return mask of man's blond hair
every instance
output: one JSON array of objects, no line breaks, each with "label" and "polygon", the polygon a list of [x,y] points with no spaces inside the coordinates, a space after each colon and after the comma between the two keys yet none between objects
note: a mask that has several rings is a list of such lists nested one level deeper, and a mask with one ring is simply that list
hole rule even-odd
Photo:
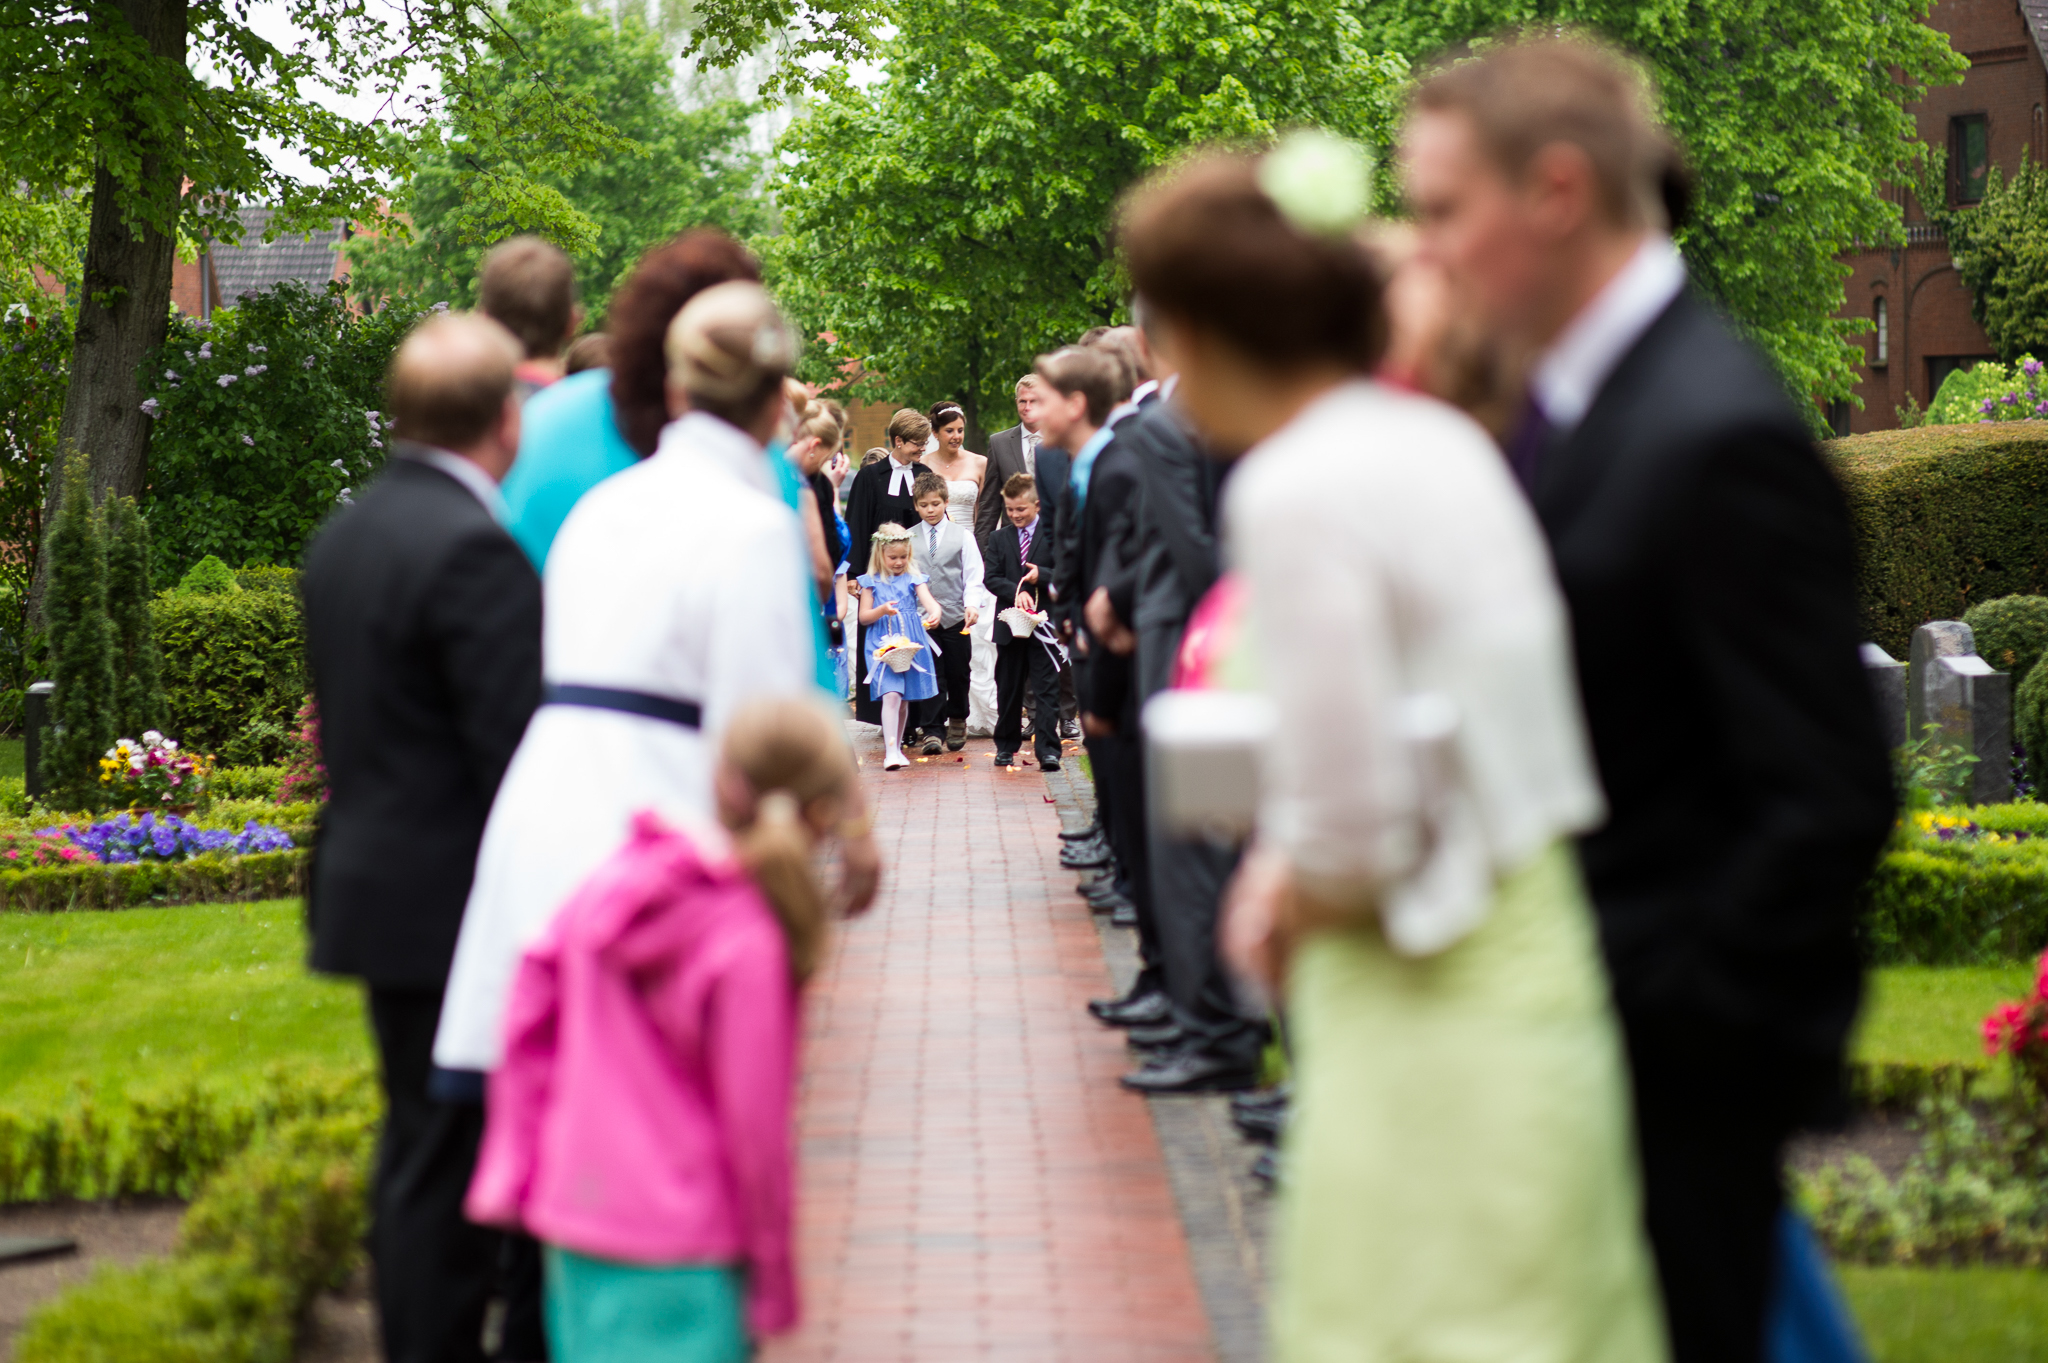
[{"label": "man's blond hair", "polygon": [[1590,163],[1604,216],[1616,227],[1662,229],[1668,226],[1662,185],[1677,159],[1676,146],[1655,119],[1652,87],[1639,66],[1608,45],[1583,34],[1537,36],[1506,42],[1470,59],[1453,61],[1430,74],[1415,91],[1414,107],[1423,113],[1458,114],[1469,120],[1485,153],[1512,180],[1521,180],[1542,148],[1561,143],[1579,148]]}]

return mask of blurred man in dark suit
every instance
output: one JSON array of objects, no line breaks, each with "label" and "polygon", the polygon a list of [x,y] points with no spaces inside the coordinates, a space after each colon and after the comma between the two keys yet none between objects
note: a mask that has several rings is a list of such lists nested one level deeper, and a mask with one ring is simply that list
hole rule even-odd
[{"label": "blurred man in dark suit", "polygon": [[498,488],[518,449],[520,407],[513,380],[520,346],[501,326],[479,315],[450,314],[424,322],[399,348],[387,375],[387,406],[396,423],[394,456],[376,481],[325,526],[308,553],[302,581],[307,641],[331,790],[315,855],[309,903],[313,968],[365,981],[388,1106],[377,1166],[371,1246],[386,1356],[396,1363],[483,1359],[485,1310],[495,1288],[507,1298],[500,1358],[529,1361],[546,1357],[539,1319],[537,1250],[465,1221],[462,1206],[482,1129],[481,1077],[434,1075],[430,1049],[484,823],[499,782],[540,698],[540,580],[502,525]]},{"label": "blurred man in dark suit", "polygon": [[1646,1202],[1677,1363],[1747,1363],[1762,1352],[1785,1139],[1840,1110],[1844,1046],[1861,987],[1852,931],[1854,897],[1890,827],[1894,803],[1884,745],[1860,664],[1849,525],[1842,497],[1777,375],[1690,291],[1669,233],[1682,171],[1635,67],[1589,41],[1549,39],[1509,43],[1431,76],[1419,87],[1403,153],[1425,254],[1444,269],[1460,301],[1509,346],[1532,358],[1524,420],[1508,452],[1546,530],[1574,621],[1579,677],[1611,820],[1582,841],[1582,857],[1630,1055]]}]

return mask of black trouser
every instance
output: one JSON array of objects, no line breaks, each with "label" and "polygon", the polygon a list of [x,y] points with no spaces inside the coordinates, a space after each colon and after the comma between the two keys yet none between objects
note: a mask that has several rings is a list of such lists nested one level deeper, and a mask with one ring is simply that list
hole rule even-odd
[{"label": "black trouser", "polygon": [[[385,1355],[389,1363],[461,1363],[491,1356],[521,1363],[547,1358],[541,1319],[539,1248],[534,1241],[473,1225],[461,1210],[474,1169],[485,1117],[481,1104],[439,1102],[428,1096],[431,1053],[442,1001],[440,992],[371,988],[368,1007],[380,1053],[387,1111],[379,1144],[370,1242]],[[486,1310],[493,1295],[503,1297],[506,1308],[500,1348],[487,1356],[483,1339]]]},{"label": "black trouser", "polygon": [[1089,748],[1099,807],[1105,811],[1103,822],[1112,852],[1124,876],[1121,887],[1134,906],[1139,938],[1140,973],[1130,992],[1133,996],[1165,989],[1151,863],[1145,836],[1145,806],[1142,747],[1123,731],[1091,741]]},{"label": "black trouser", "polygon": [[959,622],[934,628],[929,632],[940,651],[934,663],[939,689],[930,699],[920,703],[916,721],[927,731],[939,732],[950,719],[964,723],[969,713],[971,674],[971,638]]},{"label": "black trouser", "polygon": [[1247,1064],[1255,1064],[1271,1034],[1265,1018],[1246,1016],[1217,948],[1216,932],[1223,892],[1239,861],[1239,848],[1202,839],[1169,838],[1150,828],[1148,835],[1154,916],[1158,924],[1166,990],[1173,1004],[1176,1022],[1210,1054]]},{"label": "black trouser", "polygon": [[1644,1188],[1646,1222],[1660,1280],[1674,1363],[1755,1363],[1762,1358],[1766,1315],[1776,1263],[1776,1223],[1782,1203],[1782,1152],[1794,1126],[1770,1079],[1775,1060],[1762,1045],[1734,1045],[1697,1022],[1673,1023],[1624,1015]]},{"label": "black trouser", "polygon": [[1015,754],[1022,737],[1021,711],[1027,679],[1032,693],[1034,712],[1035,752],[1040,759],[1059,756],[1061,749],[1058,731],[1058,669],[1044,645],[1034,638],[1000,644],[996,666],[999,711],[993,737],[997,754]]}]

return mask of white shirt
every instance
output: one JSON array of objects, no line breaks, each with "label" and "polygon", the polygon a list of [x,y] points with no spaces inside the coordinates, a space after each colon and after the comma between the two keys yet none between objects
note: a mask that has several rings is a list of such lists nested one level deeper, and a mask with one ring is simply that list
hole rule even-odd
[{"label": "white shirt", "polygon": [[1035,460],[1040,440],[1039,433],[1024,426],[1021,430],[1021,438],[1025,471],[1036,480]]},{"label": "white shirt", "polygon": [[907,496],[911,493],[917,473],[915,458],[910,463],[898,462],[893,453],[889,458],[891,472],[888,493],[889,497]]},{"label": "white shirt", "polygon": [[400,454],[444,472],[468,490],[500,524],[506,523],[510,516],[499,485],[473,460],[442,448],[417,444]]},{"label": "white shirt", "polygon": [[1678,250],[1668,237],[1652,233],[1626,264],[1578,313],[1537,362],[1529,377],[1532,394],[1550,424],[1562,434],[1579,425],[1613,368],[1685,286],[1686,271]]},{"label": "white shirt", "polygon": [[449,1069],[488,1070],[500,1055],[502,1012],[521,950],[541,933],[574,890],[622,843],[634,813],[651,807],[674,824],[710,823],[715,815],[710,776],[719,738],[733,711],[750,700],[815,693],[808,559],[796,514],[762,486],[768,455],[743,432],[708,414],[691,413],[663,429],[655,455],[599,483],[577,502],[553,543],[544,573],[543,670],[547,681],[621,689],[699,703],[704,713],[701,730],[611,710],[546,704],[534,715],[504,777],[484,832],[435,1044],[436,1063]]},{"label": "white shirt", "polygon": [[[1261,788],[1260,833],[1283,851],[1305,882],[1341,894],[1374,893],[1390,945],[1412,956],[1444,950],[1483,922],[1499,880],[1563,837],[1596,825],[1604,812],[1579,709],[1565,610],[1542,534],[1498,450],[1475,423],[1446,405],[1360,380],[1326,393],[1249,453],[1233,473],[1224,511],[1227,550],[1248,591],[1248,624],[1279,723]],[[1431,709],[1452,718],[1443,744],[1417,743],[1414,722]],[[1347,472],[1345,498],[1302,496],[1325,481],[1333,460]]]}]

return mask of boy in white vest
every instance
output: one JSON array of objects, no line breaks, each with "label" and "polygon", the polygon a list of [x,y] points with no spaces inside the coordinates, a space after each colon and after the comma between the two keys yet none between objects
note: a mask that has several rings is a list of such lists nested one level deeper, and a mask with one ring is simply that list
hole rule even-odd
[{"label": "boy in white vest", "polygon": [[949,493],[945,479],[928,472],[917,476],[912,489],[913,503],[922,523],[911,529],[914,569],[929,578],[928,586],[941,611],[940,623],[929,631],[940,652],[937,667],[940,690],[923,704],[917,719],[925,734],[921,751],[931,756],[942,752],[939,730],[945,728],[944,750],[959,751],[965,744],[969,699],[971,641],[967,631],[976,623],[979,614],[966,603],[979,599],[983,589],[983,562],[973,536],[947,516]]}]

